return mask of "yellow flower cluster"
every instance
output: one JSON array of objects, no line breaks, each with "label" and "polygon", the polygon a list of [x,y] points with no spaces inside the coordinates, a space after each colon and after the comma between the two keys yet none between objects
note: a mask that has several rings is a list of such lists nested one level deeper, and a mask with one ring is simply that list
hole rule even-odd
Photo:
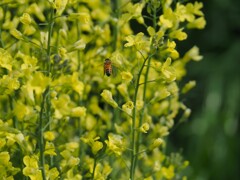
[{"label": "yellow flower cluster", "polygon": [[[196,28],[201,29],[205,27],[206,23],[201,9],[204,5],[200,2],[190,3],[168,0],[145,0],[135,3],[131,1],[73,0],[58,0],[38,1],[21,0],[0,2],[0,179],[15,179],[19,177],[39,180],[44,179],[133,179],[139,178],[154,179],[174,179],[183,175],[176,170],[186,168],[188,163],[178,156],[172,161],[164,161],[172,157],[165,154],[167,143],[166,138],[170,133],[176,122],[185,122],[192,112],[180,99],[180,95],[184,95],[197,84],[194,80],[190,81],[182,88],[178,87],[179,82],[186,74],[186,64],[192,60],[197,62],[202,59],[198,47],[194,46],[182,56],[177,49],[178,41],[182,41],[188,38],[186,29]],[[104,75],[105,70],[109,72],[109,76]],[[104,63],[105,59],[109,59],[109,63]],[[132,22],[138,24],[134,28]]]}]

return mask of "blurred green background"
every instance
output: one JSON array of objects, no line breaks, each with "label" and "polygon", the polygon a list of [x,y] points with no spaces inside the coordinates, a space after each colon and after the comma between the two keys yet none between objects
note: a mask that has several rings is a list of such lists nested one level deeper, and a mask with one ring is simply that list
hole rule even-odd
[{"label": "blurred green background", "polygon": [[182,53],[189,49],[192,45],[196,45],[200,48],[200,52],[204,57],[202,61],[197,63],[194,62],[188,65],[188,76],[184,79],[187,81],[192,79],[197,81],[197,86],[183,100],[186,105],[192,109],[192,114],[187,123],[180,125],[170,136],[171,141],[169,151],[178,150],[182,149],[182,153],[185,159],[190,160],[190,166],[187,171],[190,180],[236,180],[240,179],[240,142],[239,138],[240,96],[240,0],[209,0],[207,1],[201,1],[205,4],[203,9],[207,22],[207,26],[203,31],[195,30],[189,31],[189,36],[187,41],[178,44]]}]

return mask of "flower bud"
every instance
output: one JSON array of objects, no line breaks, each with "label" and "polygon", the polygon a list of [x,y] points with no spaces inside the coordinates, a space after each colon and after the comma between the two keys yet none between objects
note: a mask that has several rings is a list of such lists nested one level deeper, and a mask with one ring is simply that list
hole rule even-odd
[{"label": "flower bud", "polygon": [[13,36],[17,39],[22,40],[23,38],[23,36],[21,32],[16,29],[12,29],[11,31],[10,29],[10,34]]},{"label": "flower bud", "polygon": [[140,131],[144,133],[148,133],[147,132],[149,129],[149,124],[147,123],[143,123],[145,124],[142,124],[141,128],[140,126]]},{"label": "flower bud", "polygon": [[44,131],[44,139],[49,141],[53,141],[55,139],[55,135],[54,132],[50,131],[46,131],[45,133]]},{"label": "flower bud", "polygon": [[32,20],[30,15],[28,13],[24,13],[20,18],[21,23],[26,24],[24,25],[28,25],[31,24]]},{"label": "flower bud", "polygon": [[82,117],[86,116],[86,108],[84,107],[76,107],[72,109],[71,116],[74,117]]},{"label": "flower bud", "polygon": [[162,142],[164,142],[162,138],[157,138],[157,140],[156,138],[150,147],[150,149],[154,149],[158,147],[164,143]]},{"label": "flower bud", "polygon": [[130,82],[131,82],[131,81],[133,77],[131,73],[129,72],[123,71],[122,73],[121,71],[121,76],[123,81]]},{"label": "flower bud", "polygon": [[81,39],[79,40],[76,42],[75,42],[73,46],[75,47],[72,47],[76,50],[81,50],[85,49],[86,46],[86,42],[85,44],[84,40]]},{"label": "flower bud", "polygon": [[93,142],[93,144],[91,146],[93,154],[95,154],[100,150],[103,148],[103,143],[99,141],[97,141]]},{"label": "flower bud", "polygon": [[182,93],[185,94],[186,93],[194,87],[196,86],[196,81],[190,81],[186,84],[185,85],[182,89]]},{"label": "flower bud", "polygon": [[103,93],[102,91],[101,95],[106,102],[113,107],[116,108],[118,107],[118,104],[114,101],[112,97],[112,93],[108,90],[103,90]]},{"label": "flower bud", "polygon": [[122,106],[123,111],[130,115],[132,114],[132,111],[134,107],[134,105],[132,101],[129,101],[124,104]]}]

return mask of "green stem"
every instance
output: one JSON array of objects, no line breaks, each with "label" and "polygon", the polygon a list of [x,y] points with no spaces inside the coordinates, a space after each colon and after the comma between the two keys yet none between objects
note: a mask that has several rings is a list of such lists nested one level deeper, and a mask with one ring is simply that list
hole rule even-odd
[{"label": "green stem", "polygon": [[95,170],[96,170],[97,160],[95,156],[94,161],[94,163],[92,176],[92,180],[94,180]]},{"label": "green stem", "polygon": [[43,121],[44,110],[45,100],[47,95],[47,91],[46,89],[42,96],[42,99],[41,108],[39,122],[39,140],[38,140],[40,151],[40,163],[42,171],[40,172],[42,172],[42,176],[43,180],[46,180],[46,174],[44,166],[45,164],[45,155],[44,157],[45,146],[43,134],[44,132],[43,127],[43,123],[44,119]]},{"label": "green stem", "polygon": [[51,40],[53,28],[54,23],[53,19],[54,13],[54,9],[52,9],[50,15],[50,19],[48,25],[48,35],[47,50],[48,61],[47,64],[47,74],[48,78],[50,76],[51,66],[51,62],[50,58],[51,54]]},{"label": "green stem", "polygon": [[[136,135],[137,137],[136,128],[136,123],[137,111],[136,106],[138,90],[139,90],[139,85],[140,77],[141,75],[146,62],[149,58],[150,57],[145,58],[143,63],[142,66],[141,66],[137,77],[135,90],[134,95],[133,104],[134,102],[133,116],[131,131],[131,143],[133,152],[132,150],[131,155],[131,162],[130,175],[130,179],[133,180],[134,180],[135,170],[136,166],[137,154],[137,150]],[[141,53],[140,50],[139,52]]]},{"label": "green stem", "polygon": [[[42,176],[43,180],[46,180],[46,174],[44,166],[45,164],[45,158],[44,154],[45,148],[45,144],[43,135],[44,135],[44,114],[46,114],[46,121],[45,123],[48,124],[49,122],[49,130],[51,127],[50,128],[51,114],[51,101],[49,93],[50,91],[50,86],[48,86],[43,94],[41,107],[39,125],[39,139],[40,157],[40,161],[42,172]],[[51,40],[54,22],[53,23],[54,9],[52,9],[50,13],[50,17],[48,25],[48,36],[47,49],[47,53],[48,61],[46,62],[46,66],[47,76],[50,77],[51,75],[51,58],[50,60],[51,52]],[[50,159],[50,165],[54,164],[53,163],[52,159]],[[45,109],[46,111],[43,110]]]},{"label": "green stem", "polygon": [[[50,14],[50,18],[48,26],[48,35],[47,52],[48,59],[47,66],[47,76],[50,77],[51,77],[51,58],[50,60],[51,52],[51,39],[53,31],[54,21],[54,9],[52,9]],[[50,90],[50,86],[47,87],[46,105],[47,121],[46,123],[49,123],[48,129],[51,130],[51,105]],[[54,158],[50,157],[50,166],[54,165],[53,164],[53,159]],[[42,131],[44,131],[43,129]]]},{"label": "green stem", "polygon": [[[147,85],[149,70],[151,59],[149,58],[148,62],[147,65],[148,63],[147,69],[145,75],[144,85],[143,96],[143,100],[144,104],[143,108],[141,112],[141,115],[139,121],[139,127],[141,127],[143,120],[145,112],[146,106],[147,106],[146,101],[146,97]],[[137,143],[136,152],[138,155],[139,151],[139,147],[141,143],[142,139],[142,133],[137,133],[139,134],[137,138]]]},{"label": "green stem", "polygon": [[[78,68],[77,69],[79,73],[81,69],[81,57],[80,50],[77,51],[78,63]],[[81,37],[80,38],[81,32],[80,23],[79,25],[78,21],[76,21],[77,33],[77,37],[78,41]]]},{"label": "green stem", "polygon": [[[146,101],[146,97],[147,85],[149,72],[150,66],[151,58],[148,59],[147,67],[145,75],[144,83],[142,84],[144,84],[143,95],[143,100],[144,104],[143,108],[141,112],[142,112],[140,116],[139,123],[139,127],[141,127],[143,120],[145,112],[146,106],[147,106]],[[142,133],[138,133],[137,140],[136,150],[136,154],[139,154],[139,149],[142,139]],[[153,11],[153,26],[156,31],[157,22],[156,13],[156,8],[154,8]],[[153,49],[152,44],[151,46],[151,52]],[[137,163],[137,158],[136,161]]]},{"label": "green stem", "polygon": [[155,6],[153,9],[153,27],[156,31],[157,23],[157,10]]}]

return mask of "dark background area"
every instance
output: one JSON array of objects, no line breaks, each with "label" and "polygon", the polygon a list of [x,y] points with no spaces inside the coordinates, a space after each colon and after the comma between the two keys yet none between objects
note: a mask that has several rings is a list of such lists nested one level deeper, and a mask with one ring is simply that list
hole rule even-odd
[{"label": "dark background area", "polygon": [[185,104],[192,109],[192,114],[188,121],[177,128],[170,136],[170,151],[183,149],[182,152],[184,158],[190,161],[190,167],[187,169],[188,179],[199,180],[225,180],[227,179],[236,180],[240,179],[240,142],[239,138],[240,96],[240,7],[240,0],[210,0],[206,1],[202,1],[204,5],[203,11],[207,22],[207,27],[203,30],[193,30],[189,31],[187,41],[179,43],[179,50],[183,53],[194,45],[198,46],[202,55],[204,56],[203,60],[199,62],[193,62],[188,65],[188,74],[185,80],[197,80],[197,86],[186,96]]}]

